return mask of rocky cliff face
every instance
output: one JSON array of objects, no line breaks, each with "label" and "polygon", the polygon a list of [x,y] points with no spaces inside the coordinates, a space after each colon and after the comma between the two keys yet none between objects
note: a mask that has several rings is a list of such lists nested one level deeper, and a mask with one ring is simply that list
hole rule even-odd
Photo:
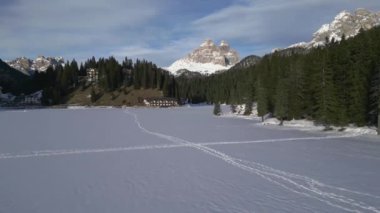
[{"label": "rocky cliff face", "polygon": [[54,67],[58,65],[63,65],[65,60],[61,57],[48,57],[40,56],[33,60],[25,57],[17,58],[13,60],[9,61],[7,61],[8,65],[17,70],[25,74],[30,75],[37,71],[40,72],[45,72],[49,66],[53,66]]},{"label": "rocky cliff face", "polygon": [[212,40],[207,40],[201,44],[199,48],[195,49],[194,51],[184,58],[178,60],[166,69],[175,74],[177,74],[177,70],[187,70],[195,72],[199,72],[203,74],[211,74],[221,70],[226,70],[234,65],[239,62],[239,55],[236,51],[232,49],[226,41],[222,41],[218,47]]},{"label": "rocky cliff face", "polygon": [[333,40],[340,41],[343,35],[347,38],[356,36],[360,31],[360,29],[367,30],[380,25],[380,12],[375,13],[365,9],[358,9],[352,13],[348,11],[343,11],[337,15],[333,21],[329,24],[324,24],[319,30],[313,34],[313,39],[309,42],[303,42],[290,46],[290,48],[297,47],[310,48],[325,45],[327,37],[329,41]]},{"label": "rocky cliff face", "polygon": [[217,47],[212,40],[206,40],[205,42],[201,44],[201,46],[188,55],[187,58],[191,61],[199,63],[211,63],[220,65],[225,66],[227,66],[235,64],[239,61],[239,57],[238,53],[234,50],[231,49],[229,45],[226,41],[221,41],[221,44]]}]

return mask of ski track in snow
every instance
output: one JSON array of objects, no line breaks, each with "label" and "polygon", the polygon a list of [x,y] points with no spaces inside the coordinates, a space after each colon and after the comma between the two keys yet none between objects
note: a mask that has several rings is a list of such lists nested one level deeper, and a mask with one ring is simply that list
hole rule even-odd
[{"label": "ski track in snow", "polygon": [[[316,199],[328,205],[350,212],[358,212],[367,211],[380,213],[380,210],[361,201],[337,193],[345,192],[347,194],[353,194],[362,198],[370,197],[376,199],[380,197],[369,194],[351,190],[340,187],[336,187],[325,184],[306,176],[299,175],[279,170],[254,162],[247,161],[229,156],[227,154],[208,147],[206,145],[194,143],[177,137],[157,132],[151,131],[143,127],[136,114],[127,110],[124,112],[134,117],[134,120],[140,130],[148,134],[156,136],[170,141],[179,144],[188,146],[220,159],[235,167],[260,176],[266,180],[292,192],[314,199]],[[330,139],[333,137],[328,135],[325,139]],[[339,136],[342,137],[350,137],[348,136]],[[223,143],[231,144],[227,142]],[[350,136],[354,137],[355,135]]]},{"label": "ski track in snow", "polygon": [[[0,153],[0,160],[3,159],[32,158],[35,157],[47,157],[65,155],[90,154],[95,153],[118,152],[140,150],[165,149],[189,147],[193,146],[189,144],[168,144],[166,145],[159,145],[143,146],[121,147],[112,148],[96,149],[84,149],[62,150],[47,150],[35,151],[20,153]],[[229,141],[219,142],[207,142],[195,143],[204,146],[232,145],[237,144],[248,144],[265,143],[286,142],[293,141],[316,140],[321,140],[342,138],[346,138],[349,136],[334,136],[336,137],[330,136],[332,137],[315,137],[297,138],[275,139],[254,140],[250,141],[233,141],[227,142]]]},{"label": "ski track in snow", "polygon": [[34,151],[26,153],[22,153],[16,154],[6,153],[0,154],[0,159],[9,159],[26,158],[43,157],[47,157],[63,155],[75,155],[79,154],[96,153],[117,152],[127,151],[140,150],[162,149],[172,148],[185,147],[187,146],[182,145],[176,145],[171,144],[167,145],[161,145],[145,146],[123,147],[114,148],[96,149],[88,149],[66,150],[52,150]]},{"label": "ski track in snow", "polygon": [[[50,157],[64,155],[70,155],[87,154],[96,153],[119,152],[141,150],[164,149],[182,148],[187,147],[193,147],[189,144],[167,144],[165,145],[137,146],[127,147],[106,148],[102,149],[83,149],[61,150],[48,150],[34,151],[19,153],[0,153],[0,160],[3,159],[31,158],[40,157]],[[332,136],[330,137],[316,137],[296,138],[274,139],[255,140],[249,141],[235,141],[213,142],[206,142],[196,143],[196,144],[204,146],[234,145],[235,144],[248,144],[265,143],[286,142],[293,141],[316,140],[321,140],[342,138],[346,138],[349,136]],[[355,155],[351,157],[356,157]]]}]

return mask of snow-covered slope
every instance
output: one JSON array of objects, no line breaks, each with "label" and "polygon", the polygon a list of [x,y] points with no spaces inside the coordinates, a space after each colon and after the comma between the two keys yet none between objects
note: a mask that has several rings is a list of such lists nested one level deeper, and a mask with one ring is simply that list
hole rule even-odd
[{"label": "snow-covered slope", "polygon": [[356,36],[360,31],[360,29],[367,30],[380,25],[380,12],[376,13],[365,9],[360,8],[351,13],[348,11],[343,11],[337,15],[331,23],[322,25],[320,29],[314,33],[312,41],[308,42],[303,42],[291,45],[289,48],[295,48],[299,47],[306,48],[310,48],[325,45],[327,37],[329,41],[333,40],[340,41],[343,35],[347,38]]},{"label": "snow-covered slope", "polygon": [[194,72],[198,72],[205,75],[214,73],[218,71],[225,70],[226,70],[232,67],[232,65],[228,66],[218,65],[220,64],[208,63],[200,63],[192,61],[187,58],[183,58],[176,61],[169,67],[165,69],[167,69],[171,72],[176,75],[180,73],[177,71],[186,70]]},{"label": "snow-covered slope", "polygon": [[212,40],[207,40],[201,44],[199,48],[196,49],[185,57],[176,61],[170,66],[164,69],[169,70],[172,74],[178,75],[180,70],[186,70],[194,72],[198,72],[206,75],[214,73],[218,71],[226,70],[230,68],[234,65],[239,62],[239,54],[234,50],[230,48],[229,44],[225,41],[221,41],[219,46],[215,45]]},{"label": "snow-covered slope", "polygon": [[17,58],[13,60],[9,61],[6,61],[7,64],[13,68],[18,70],[23,73],[27,75],[30,75],[37,71],[40,72],[44,72],[48,69],[49,65],[54,67],[58,65],[64,65],[64,59],[61,57],[49,57],[39,56],[34,60],[24,57]]}]

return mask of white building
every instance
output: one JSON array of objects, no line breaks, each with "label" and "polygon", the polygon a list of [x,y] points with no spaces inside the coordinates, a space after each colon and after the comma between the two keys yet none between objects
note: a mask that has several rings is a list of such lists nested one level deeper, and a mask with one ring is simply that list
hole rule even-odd
[{"label": "white building", "polygon": [[94,68],[90,68],[86,70],[87,74],[87,81],[92,83],[96,83],[98,80],[98,71]]}]

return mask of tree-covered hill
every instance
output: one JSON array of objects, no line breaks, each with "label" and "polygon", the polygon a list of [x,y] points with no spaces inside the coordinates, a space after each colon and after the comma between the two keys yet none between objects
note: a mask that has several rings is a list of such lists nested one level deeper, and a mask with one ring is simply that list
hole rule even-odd
[{"label": "tree-covered hill", "polygon": [[30,91],[31,91],[30,84],[30,77],[14,69],[0,59],[0,87],[2,87],[3,93],[7,93],[9,92],[15,94],[26,93]]},{"label": "tree-covered hill", "polygon": [[345,125],[349,123],[354,123],[360,125],[373,124],[377,122],[379,103],[380,67],[380,27],[361,32],[356,37],[348,39],[342,38],[342,42],[329,41],[326,46],[313,49],[309,51],[295,51],[287,50],[287,54],[276,52],[265,56],[255,65],[244,69],[232,70],[219,74],[209,76],[188,79],[184,78],[177,78],[179,97],[186,98],[194,102],[204,101],[217,103],[222,102],[234,104],[254,101],[258,103],[259,116],[270,112],[280,119],[307,118],[314,119],[322,123],[329,124]]},{"label": "tree-covered hill", "polygon": [[[93,57],[84,63],[79,65],[75,60],[68,62],[63,66],[52,67],[48,68],[46,72],[36,73],[33,77],[33,83],[43,90],[43,103],[47,105],[65,104],[71,94],[81,88],[83,91],[89,86],[86,69],[94,69],[98,77],[96,82],[92,82],[90,86],[94,88],[98,96],[100,94],[111,93],[122,88],[130,87],[136,90],[152,89],[162,91],[164,96],[174,97],[175,93],[175,79],[166,71],[159,68],[151,62],[138,60],[134,62],[127,58],[120,64],[114,57],[96,59]],[[113,103],[110,101],[109,106]],[[108,105],[106,102],[104,105]]]},{"label": "tree-covered hill", "polygon": [[[5,93],[9,92],[17,95],[21,93],[28,94],[39,90],[43,90],[43,96],[42,101],[44,105],[66,104],[74,94],[74,92],[85,91],[89,86],[94,87],[98,94],[96,95],[104,94],[106,98],[108,94],[114,94],[125,88],[130,88],[140,92],[130,93],[144,96],[144,90],[147,91],[146,95],[150,97],[152,95],[150,91],[158,91],[153,94],[162,94],[163,96],[174,97],[176,94],[176,87],[175,78],[166,71],[159,68],[151,62],[140,60],[133,61],[127,58],[120,63],[113,57],[96,59],[93,57],[80,65],[74,60],[66,62],[64,66],[58,65],[54,67],[50,67],[44,72],[37,72],[30,77],[12,68],[4,62],[0,60],[0,85]],[[96,82],[88,82],[87,69],[94,69],[98,77]],[[113,101],[101,101],[105,105],[112,105]]]}]

